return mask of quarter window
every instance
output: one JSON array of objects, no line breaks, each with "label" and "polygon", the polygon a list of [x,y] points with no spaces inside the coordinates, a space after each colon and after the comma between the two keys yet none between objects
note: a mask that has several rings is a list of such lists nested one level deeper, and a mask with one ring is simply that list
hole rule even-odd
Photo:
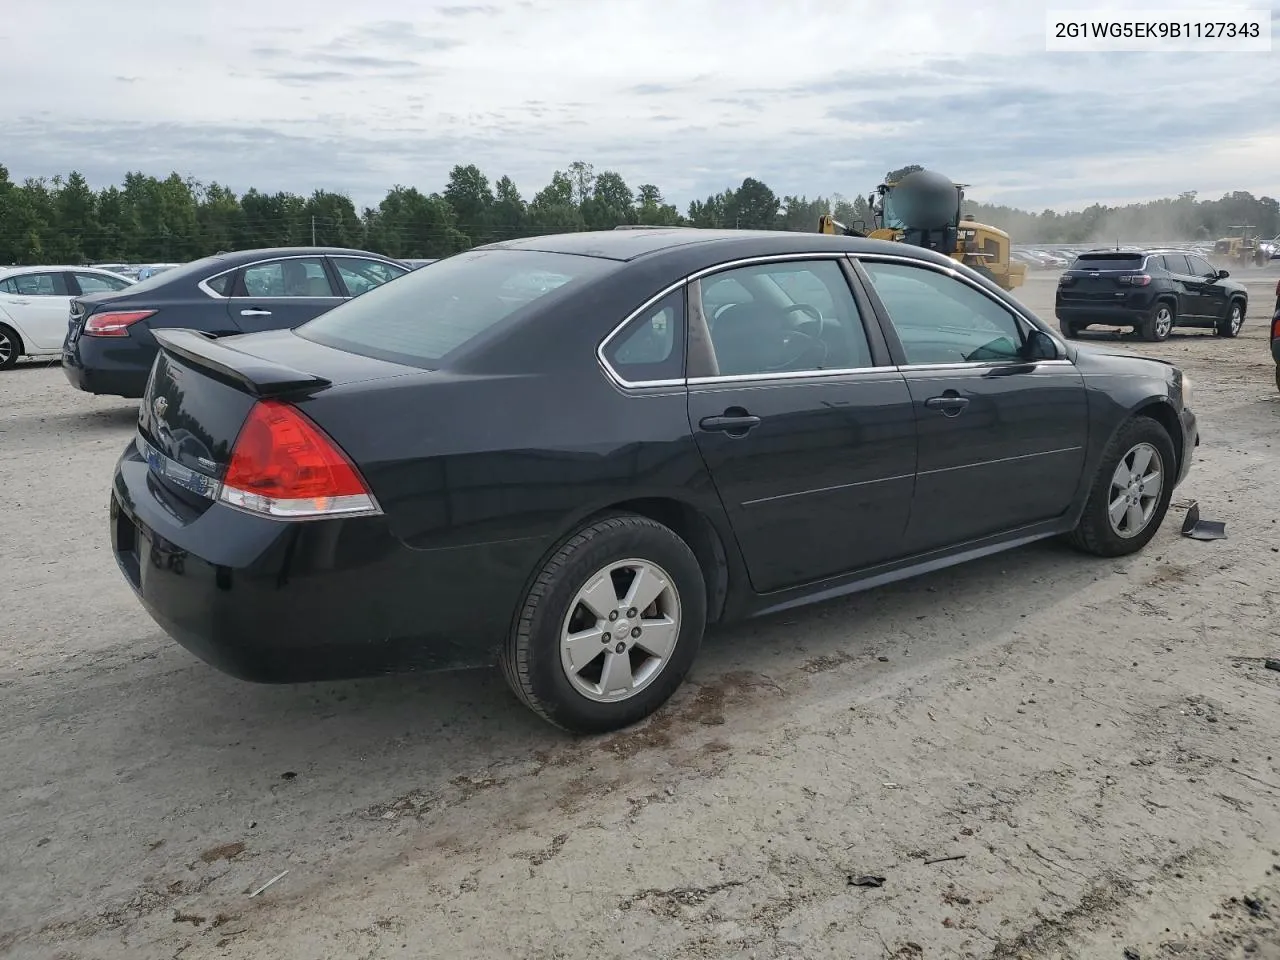
[{"label": "quarter window", "polygon": [[799,373],[862,368],[872,366],[871,354],[862,319],[841,267],[834,259],[761,264],[738,268],[705,278],[693,288],[700,292],[701,318],[709,332],[711,355],[705,362],[712,369],[691,371],[692,375],[746,376],[776,373]]},{"label": "quarter window", "polygon": [[402,275],[408,271],[383,262],[361,258],[341,257],[332,257],[331,261],[338,271],[350,295],[354,297]]},{"label": "quarter window", "polygon": [[685,309],[684,292],[682,288],[670,294],[637,317],[606,345],[604,355],[609,364],[623,379],[635,383],[646,381],[679,379],[684,376],[685,338]]},{"label": "quarter window", "polygon": [[213,278],[207,281],[205,285],[210,289],[221,296],[227,296],[229,292],[231,281],[234,276],[234,272],[230,272]]},{"label": "quarter window", "polygon": [[243,269],[242,282],[245,295],[250,297],[295,298],[319,298],[335,296],[321,258],[293,258],[284,260],[255,264]]},{"label": "quarter window", "polygon": [[0,281],[0,291],[17,296],[69,296],[65,276],[59,272],[21,274]]},{"label": "quarter window", "polygon": [[911,365],[944,363],[1005,361],[1021,359],[1024,345],[1024,331],[1012,313],[990,297],[967,284],[939,271],[894,263],[867,261],[863,264],[901,342],[907,363]]}]

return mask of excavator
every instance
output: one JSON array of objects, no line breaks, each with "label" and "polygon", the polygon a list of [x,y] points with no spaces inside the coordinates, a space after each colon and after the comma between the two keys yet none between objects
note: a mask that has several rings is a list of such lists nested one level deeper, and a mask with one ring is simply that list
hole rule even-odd
[{"label": "excavator", "polygon": [[962,214],[965,186],[933,171],[917,170],[896,181],[885,181],[868,197],[876,227],[870,232],[840,223],[828,214],[819,219],[819,233],[865,237],[908,243],[939,251],[971,267],[1005,290],[1010,291],[1024,284],[1027,266],[1010,259],[1010,237],[1006,232]]}]

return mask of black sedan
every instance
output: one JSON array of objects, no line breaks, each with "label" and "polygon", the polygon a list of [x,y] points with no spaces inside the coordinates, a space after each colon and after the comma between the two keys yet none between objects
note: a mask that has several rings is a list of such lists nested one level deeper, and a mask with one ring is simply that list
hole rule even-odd
[{"label": "black sedan", "polygon": [[341,306],[296,329],[216,339],[195,331],[157,331],[162,348],[139,412],[137,432],[115,470],[110,523],[116,561],[148,611],[171,636],[211,664],[247,680],[279,682],[500,663],[517,696],[546,719],[573,731],[605,731],[642,719],[674,693],[692,664],[706,626],[828,599],[1060,534],[1085,551],[1109,558],[1138,551],[1156,534],[1199,439],[1186,377],[1169,363],[1064,342],[1007,294],[951,259],[917,247],[863,239],[779,232],[652,230],[567,234],[494,244],[451,257]]},{"label": "black sedan", "polygon": [[62,353],[62,367],[69,381],[84,392],[140,398],[157,353],[156,330],[178,328],[193,329],[220,337],[297,326],[351,298],[410,271],[403,263],[365,251],[335,248],[273,248],[221,254],[166,270],[122,291],[85,295],[73,298]]}]

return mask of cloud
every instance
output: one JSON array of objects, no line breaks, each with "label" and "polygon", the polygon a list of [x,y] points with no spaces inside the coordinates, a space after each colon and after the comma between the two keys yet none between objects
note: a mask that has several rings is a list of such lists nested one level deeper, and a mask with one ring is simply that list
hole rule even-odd
[{"label": "cloud", "polygon": [[[509,174],[529,198],[574,159],[617,170],[633,185],[652,181],[680,205],[757,176],[780,194],[865,194],[891,168],[917,161],[969,184],[973,198],[1040,209],[1170,195],[1191,189],[1208,196],[1234,189],[1273,193],[1280,113],[1273,91],[1278,54],[1130,54],[1046,53],[1044,8],[1012,0],[993,0],[959,14],[947,0],[926,0],[889,9],[865,0],[785,5],[767,0],[545,0],[492,4],[325,0],[233,0],[156,8],[136,0],[65,0],[17,8],[5,28],[24,39],[0,57],[0,88],[25,91],[9,105],[3,161],[16,179],[79,169],[97,186],[119,181],[126,171],[180,172],[240,189],[345,190],[360,203],[375,204],[395,182],[438,191],[455,164],[476,163],[492,180]],[[112,48],[113,58],[80,58],[72,70],[46,55],[65,33],[67,19]],[[1153,0],[1130,0],[1136,14],[1165,6]],[[1089,8],[1092,0],[1052,0],[1054,7]],[[1234,0],[1199,0],[1206,14]],[[253,23],[252,31],[226,30],[225,23]],[[1276,23],[1280,0],[1266,0]]]},{"label": "cloud", "polygon": [[447,17],[462,17],[476,15],[496,15],[500,13],[500,9],[492,5],[450,5],[437,8],[436,12]]}]

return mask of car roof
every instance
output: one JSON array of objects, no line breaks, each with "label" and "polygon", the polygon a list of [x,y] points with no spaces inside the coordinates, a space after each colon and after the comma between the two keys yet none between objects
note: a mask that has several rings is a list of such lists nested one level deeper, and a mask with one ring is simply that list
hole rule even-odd
[{"label": "car roof", "polygon": [[0,276],[13,276],[27,273],[42,272],[86,271],[110,274],[117,277],[116,273],[102,267],[82,265],[65,265],[51,264],[45,265],[0,266]]},{"label": "car roof", "polygon": [[737,230],[674,227],[668,228],[564,233],[497,242],[478,249],[511,249],[586,256],[625,262],[663,254],[688,253],[689,259],[730,260],[737,256],[779,255],[815,252],[892,253],[935,262],[947,262],[951,259],[923,248],[893,242],[812,232]]}]

